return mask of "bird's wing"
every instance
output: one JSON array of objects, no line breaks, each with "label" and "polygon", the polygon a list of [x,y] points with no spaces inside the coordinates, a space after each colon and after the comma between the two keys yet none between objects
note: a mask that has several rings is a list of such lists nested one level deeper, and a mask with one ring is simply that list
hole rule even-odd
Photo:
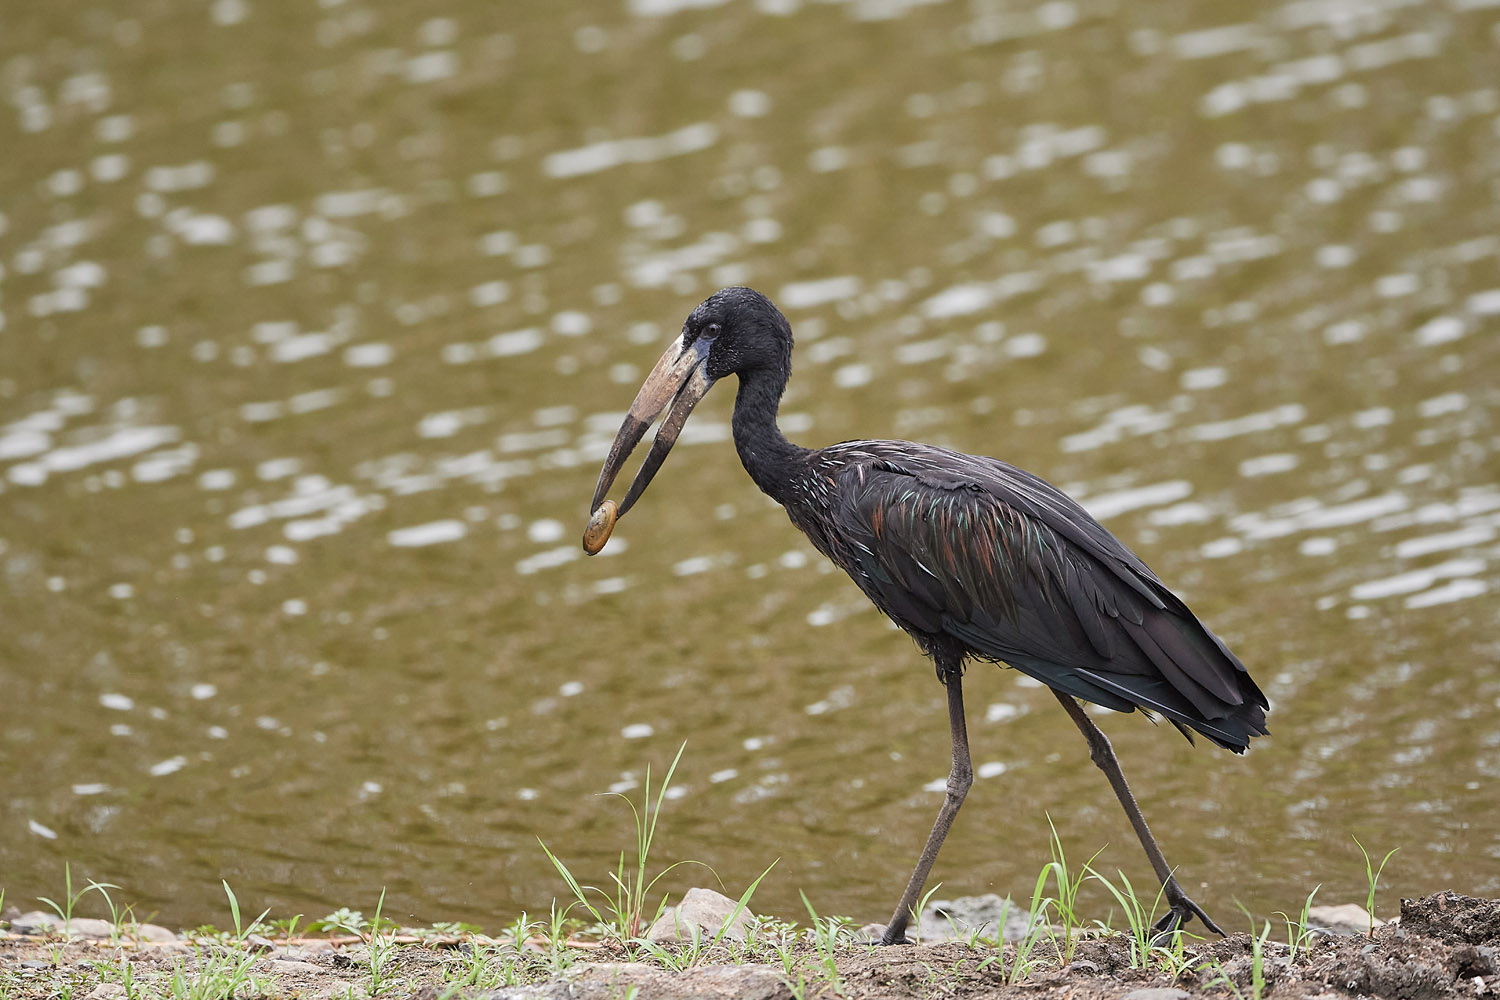
[{"label": "bird's wing", "polygon": [[846,467],[840,477],[835,517],[848,549],[851,575],[878,605],[909,630],[956,637],[981,655],[1002,660],[1058,689],[1122,711],[1145,706],[1237,750],[1264,729],[1265,698],[1239,661],[1138,558],[1071,499],[1045,481],[996,460],[926,449],[916,455],[879,458]]}]

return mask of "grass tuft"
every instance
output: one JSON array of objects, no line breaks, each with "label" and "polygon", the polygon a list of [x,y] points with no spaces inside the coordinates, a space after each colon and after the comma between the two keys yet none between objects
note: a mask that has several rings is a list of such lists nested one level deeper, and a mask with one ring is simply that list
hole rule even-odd
[{"label": "grass tuft", "polygon": [[1078,915],[1077,902],[1079,891],[1085,879],[1091,872],[1093,863],[1103,851],[1103,846],[1092,855],[1076,873],[1070,874],[1064,851],[1054,824],[1048,814],[1047,819],[1050,831],[1049,849],[1051,858],[1046,870],[1050,869],[1057,887],[1057,895],[1052,903],[1061,923],[1063,935],[1060,945],[1054,937],[1053,942],[1058,954],[1060,964],[1065,965],[1072,961],[1076,948],[1082,923]]},{"label": "grass tuft", "polygon": [[[647,878],[648,864],[662,808],[674,774],[685,748],[685,742],[679,749],[664,777],[654,803],[651,798],[651,772],[649,763],[646,768],[642,803],[640,808],[625,794],[615,792],[630,806],[635,826],[635,863],[632,870],[627,868],[625,852],[621,851],[617,869],[609,875],[614,884],[612,892],[593,886],[583,886],[560,859],[538,838],[544,852],[567,884],[575,899],[594,919],[598,927],[609,937],[628,948],[664,911],[667,901],[664,895],[648,920],[646,913],[647,901],[661,878],[682,865],[703,863],[682,861],[673,863],[651,878]],[[603,900],[597,907],[592,898]]]},{"label": "grass tuft", "polygon": [[1385,854],[1378,866],[1373,866],[1370,855],[1357,837],[1350,836],[1359,848],[1364,860],[1366,871],[1368,887],[1366,910],[1369,917],[1369,926],[1367,930],[1367,937],[1373,938],[1374,924],[1374,901],[1378,882],[1385,865],[1399,848],[1394,848]]},{"label": "grass tuft", "polygon": [[1319,883],[1308,895],[1304,901],[1299,917],[1295,921],[1283,911],[1277,911],[1286,923],[1290,961],[1295,963],[1300,950],[1306,960],[1311,960],[1312,948],[1316,935],[1309,925],[1310,910],[1315,896],[1321,887]]},{"label": "grass tuft", "polygon": [[[837,966],[837,953],[841,931],[847,935],[848,918],[831,917],[824,919],[820,918],[805,893],[798,892],[811,919],[809,936],[816,950],[818,961],[822,971],[822,978],[827,987],[840,997],[847,995],[844,982]],[[799,974],[799,986],[804,984]]]},{"label": "grass tuft", "polygon": [[[64,902],[60,904],[47,897],[36,897],[50,908],[63,920],[63,937],[71,937],[71,925],[75,909],[84,896],[93,890],[103,894],[112,913],[115,913],[115,907],[108,895],[107,889],[118,889],[119,887],[111,883],[98,883],[91,879],[87,886],[74,893],[70,863],[65,862],[65,883]],[[114,922],[118,931],[118,918]]]},{"label": "grass tuft", "polygon": [[1031,898],[1026,930],[1015,945],[1011,968],[1006,981],[1012,985],[1030,976],[1040,962],[1032,954],[1043,939],[1051,937],[1051,930],[1047,920],[1047,914],[1056,901],[1045,895],[1046,884],[1053,870],[1050,862],[1038,873]]}]

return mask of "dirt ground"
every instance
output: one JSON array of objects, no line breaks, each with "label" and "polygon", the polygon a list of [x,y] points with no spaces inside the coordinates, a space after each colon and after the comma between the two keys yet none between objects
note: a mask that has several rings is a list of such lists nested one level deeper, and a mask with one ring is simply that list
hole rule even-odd
[{"label": "dirt ground", "polygon": [[1293,957],[1283,932],[1263,941],[1259,962],[1250,935],[1189,944],[1176,963],[1157,956],[1147,968],[1132,968],[1131,942],[1121,935],[1080,941],[1070,965],[1042,962],[1013,985],[1014,949],[974,948],[955,942],[884,949],[845,942],[832,955],[803,940],[780,952],[771,964],[725,964],[726,953],[711,952],[686,971],[669,970],[661,958],[631,963],[619,947],[557,946],[533,940],[520,950],[481,939],[427,935],[426,939],[377,945],[373,963],[369,943],[353,937],[278,942],[255,937],[144,942],[128,938],[66,941],[56,935],[0,935],[0,1000],[129,1000],[159,997],[212,1000],[229,996],[355,1000],[376,996],[422,1000],[591,1000],[595,998],[785,1000],[797,997],[909,1000],[951,997],[1015,1000],[1180,1000],[1194,994],[1226,999],[1376,997],[1406,1000],[1487,996],[1500,990],[1500,902],[1447,892],[1401,903],[1401,918],[1375,930],[1374,936],[1316,936]]}]

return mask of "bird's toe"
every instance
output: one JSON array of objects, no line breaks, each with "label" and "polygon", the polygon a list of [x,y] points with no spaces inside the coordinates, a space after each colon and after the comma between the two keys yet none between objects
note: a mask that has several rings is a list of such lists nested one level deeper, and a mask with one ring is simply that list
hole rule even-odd
[{"label": "bird's toe", "polygon": [[1170,943],[1171,938],[1196,916],[1208,930],[1222,937],[1227,936],[1198,904],[1181,891],[1174,881],[1167,886],[1167,893],[1169,909],[1167,913],[1153,924],[1153,946],[1163,946]]},{"label": "bird's toe", "polygon": [[1152,926],[1153,935],[1151,941],[1152,947],[1169,947],[1173,938],[1192,915],[1190,911],[1183,912],[1174,907],[1161,918],[1156,921]]}]

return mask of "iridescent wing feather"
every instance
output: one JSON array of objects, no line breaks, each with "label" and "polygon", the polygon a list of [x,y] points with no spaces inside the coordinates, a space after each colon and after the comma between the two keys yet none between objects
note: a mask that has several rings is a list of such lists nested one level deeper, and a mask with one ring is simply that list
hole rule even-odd
[{"label": "iridescent wing feather", "polygon": [[1121,711],[1147,708],[1232,750],[1243,751],[1252,736],[1264,734],[1267,701],[1242,664],[1142,562],[1077,503],[1040,478],[997,460],[904,442],[858,442],[864,459],[845,464],[836,475],[834,518],[844,549],[839,560],[871,599],[901,626],[919,635],[950,635],[981,657],[1002,661],[1058,690]]}]

